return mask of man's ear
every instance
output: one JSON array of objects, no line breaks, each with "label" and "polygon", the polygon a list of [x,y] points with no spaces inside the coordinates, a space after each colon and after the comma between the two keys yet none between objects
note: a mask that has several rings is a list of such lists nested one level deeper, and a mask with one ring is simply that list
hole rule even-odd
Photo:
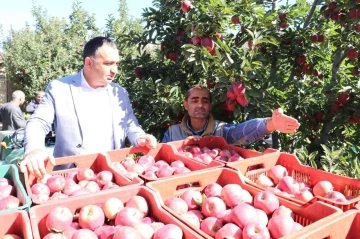
[{"label": "man's ear", "polygon": [[184,100],[183,103],[183,107],[184,105],[185,110],[188,110],[188,105],[187,101]]},{"label": "man's ear", "polygon": [[84,66],[88,67],[89,69],[92,65],[92,61],[90,57],[86,57],[84,60]]}]

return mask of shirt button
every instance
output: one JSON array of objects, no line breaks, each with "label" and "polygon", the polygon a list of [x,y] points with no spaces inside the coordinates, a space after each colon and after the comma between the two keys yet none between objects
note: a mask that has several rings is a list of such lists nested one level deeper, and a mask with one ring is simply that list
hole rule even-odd
[{"label": "shirt button", "polygon": [[79,148],[83,145],[79,144],[75,147]]}]

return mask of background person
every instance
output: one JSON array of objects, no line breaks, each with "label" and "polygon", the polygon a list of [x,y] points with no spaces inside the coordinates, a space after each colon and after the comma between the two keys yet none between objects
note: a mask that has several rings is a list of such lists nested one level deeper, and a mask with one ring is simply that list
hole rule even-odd
[{"label": "background person", "polygon": [[35,100],[31,101],[28,106],[27,106],[25,111],[27,112],[25,113],[30,113],[30,114],[34,113],[34,112],[40,103],[45,93],[46,92],[40,91],[38,92],[37,92]]},{"label": "background person", "polygon": [[26,123],[23,113],[20,107],[20,106],[24,104],[25,100],[25,93],[19,90],[17,90],[12,93],[12,101],[9,102],[5,104],[0,107],[0,122],[2,122],[2,130],[14,131],[21,128],[24,128]]},{"label": "background person", "polygon": [[[26,125],[24,142],[25,156],[19,165],[22,172],[26,170],[39,177],[45,174],[44,161],[49,160],[54,164],[54,157],[61,157],[113,150],[124,147],[126,137],[132,145],[145,146],[149,148],[155,147],[157,143],[155,137],[144,132],[140,126],[133,112],[127,91],[113,81],[118,71],[119,55],[118,49],[113,41],[105,37],[95,37],[85,44],[83,54],[83,68],[78,74],[51,81],[48,85],[43,99]],[[44,137],[50,131],[53,121],[55,125],[56,139],[53,156],[44,150]],[[55,167],[54,170],[67,168],[72,166],[67,165],[63,167]]]},{"label": "background person", "polygon": [[228,144],[248,144],[262,139],[267,135],[276,130],[277,130],[283,133],[293,133],[298,129],[300,125],[297,120],[284,114],[281,108],[274,110],[271,117],[267,118],[257,118],[236,124],[231,124],[213,119],[213,117],[210,113],[212,106],[212,99],[209,90],[205,87],[197,85],[187,91],[183,105],[187,112],[187,113],[183,118],[181,123],[176,125],[170,126],[164,135],[162,142],[164,143],[172,141],[183,140],[189,137],[195,140],[199,140],[202,136],[219,136],[224,137]]}]

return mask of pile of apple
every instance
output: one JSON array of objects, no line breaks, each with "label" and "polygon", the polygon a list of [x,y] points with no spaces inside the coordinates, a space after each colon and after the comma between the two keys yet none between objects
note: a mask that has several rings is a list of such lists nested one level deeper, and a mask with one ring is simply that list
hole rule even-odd
[{"label": "pile of apple", "polygon": [[88,168],[80,168],[76,171],[67,172],[66,176],[58,175],[51,175],[47,174],[42,178],[38,178],[36,183],[31,186],[31,190],[33,201],[41,203],[50,200],[65,198],[72,196],[81,195],[100,192],[102,190],[112,189],[115,188],[119,188],[119,185],[113,182],[113,175],[111,171],[104,170],[96,174],[92,169]]},{"label": "pile of apple", "polygon": [[149,155],[145,155],[134,159],[130,157],[127,157],[123,160],[119,162],[112,162],[112,167],[118,172],[123,174],[131,179],[139,175],[143,175],[148,178],[155,180],[159,178],[168,177],[174,175],[187,173],[192,171],[188,168],[187,168],[181,160],[176,160],[170,163],[170,164],[163,160],[159,160],[155,162],[154,156]]},{"label": "pile of apple", "polygon": [[206,164],[210,164],[213,160],[218,160],[227,162],[231,162],[238,161],[243,159],[235,150],[219,149],[220,148],[209,149],[208,147],[204,147],[200,148],[199,146],[195,145],[190,145],[180,148],[176,150],[181,154]]},{"label": "pile of apple", "polygon": [[228,184],[223,187],[217,183],[213,183],[206,186],[202,192],[190,189],[185,190],[180,197],[171,197],[165,200],[164,204],[183,219],[196,228],[201,230],[208,235],[217,239],[229,238],[240,239],[260,238],[265,239],[276,239],[290,234],[302,228],[302,225],[294,221],[294,214],[291,209],[280,204],[278,197],[270,191],[260,191],[253,196],[246,190],[237,184]]},{"label": "pile of apple", "polygon": [[0,178],[0,210],[10,209],[11,208],[15,208],[19,207],[20,203],[20,201],[15,195],[15,188],[11,183],[11,181],[5,178]]},{"label": "pile of apple", "polygon": [[136,195],[131,197],[125,204],[119,199],[114,197],[109,198],[102,204],[94,204],[83,206],[80,210],[78,214],[74,215],[70,209],[66,207],[60,206],[53,208],[46,217],[46,226],[49,232],[43,239],[122,239],[126,238],[137,239],[162,239],[166,238],[183,239],[183,232],[180,227],[174,224],[165,224],[161,222],[157,222],[149,213],[150,209],[146,200],[144,197]]},{"label": "pile of apple", "polygon": [[345,202],[354,197],[346,197],[341,192],[335,191],[333,185],[328,181],[325,180],[317,182],[312,188],[308,183],[301,182],[296,180],[292,177],[288,175],[287,169],[281,165],[275,165],[268,170],[266,174],[262,174],[256,179],[255,183],[260,186],[279,195],[287,197],[294,198],[301,201],[306,202],[310,201],[314,196],[318,196],[323,197],[329,200],[337,202]]}]

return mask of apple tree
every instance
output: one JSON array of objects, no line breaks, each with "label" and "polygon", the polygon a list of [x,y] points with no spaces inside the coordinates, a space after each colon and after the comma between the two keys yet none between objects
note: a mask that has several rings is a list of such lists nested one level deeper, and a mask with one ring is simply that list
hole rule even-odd
[{"label": "apple tree", "polygon": [[[294,134],[288,135],[273,133],[273,147],[292,152],[303,148],[308,153],[319,152],[315,162],[320,163],[320,158],[324,153],[322,145],[349,150],[360,140],[360,135],[357,129],[360,122],[359,92],[360,44],[360,4],[358,0],[342,1],[312,1],[299,0],[283,3],[277,1],[203,0],[192,1],[186,0],[153,0],[153,7],[143,10],[144,27],[143,34],[132,33],[119,37],[119,47],[138,46],[139,56],[123,55],[123,64],[128,70],[120,80],[129,90],[137,116],[146,129],[160,138],[168,126],[178,122],[184,113],[181,104],[185,93],[193,84],[207,84],[213,94],[214,104],[212,112],[215,118],[229,122],[240,122],[257,117],[269,117],[273,108],[282,107],[287,114],[297,118],[301,124],[300,130]],[[151,46],[151,51],[143,50]]]}]

